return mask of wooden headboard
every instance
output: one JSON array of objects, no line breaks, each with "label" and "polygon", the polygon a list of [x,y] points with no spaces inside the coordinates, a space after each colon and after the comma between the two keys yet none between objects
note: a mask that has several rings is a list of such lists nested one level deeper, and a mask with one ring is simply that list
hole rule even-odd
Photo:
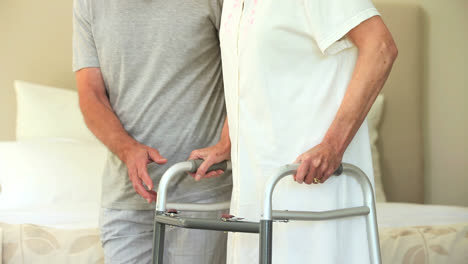
[{"label": "wooden headboard", "polygon": [[419,6],[404,4],[378,4],[377,7],[381,13],[397,44],[399,51],[399,55],[391,74],[382,92],[385,96],[385,104],[383,117],[380,129],[380,138],[378,144],[380,149],[384,189],[388,200],[396,202],[411,202],[424,203],[423,140],[422,136],[423,108],[422,102],[423,88],[423,70],[424,24],[422,11]]}]

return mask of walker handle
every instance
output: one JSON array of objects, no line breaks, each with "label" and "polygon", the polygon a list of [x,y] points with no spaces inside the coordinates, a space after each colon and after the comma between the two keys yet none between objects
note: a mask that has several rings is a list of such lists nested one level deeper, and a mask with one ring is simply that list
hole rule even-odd
[{"label": "walker handle", "polygon": [[[224,161],[213,165],[210,167],[209,168],[207,172],[218,170],[228,171],[228,162],[226,161]],[[205,161],[201,159],[196,159],[198,160],[189,160],[193,163],[191,172],[190,170],[189,172],[191,173],[195,173],[203,162]]]},{"label": "walker handle", "polygon": [[343,165],[341,162],[338,168],[337,168],[333,174],[335,176],[340,176],[343,172]]},{"label": "walker handle", "polygon": [[[272,200],[273,192],[277,183],[282,179],[289,175],[295,174],[300,164],[298,163],[292,163],[294,164],[289,164],[279,167],[267,181],[264,192],[263,207],[263,211],[262,220],[273,220],[272,211]],[[364,172],[357,167],[351,164],[343,163],[334,171],[333,176],[338,176],[344,172],[348,175],[356,179],[362,190],[363,191],[365,203],[370,207],[373,206],[374,200],[373,191],[372,186],[368,178]]]},{"label": "walker handle", "polygon": [[[178,175],[182,173],[190,172],[195,173],[203,161],[204,160],[187,160],[189,161],[180,162],[175,164],[165,171],[159,183],[158,190],[158,194],[156,204],[156,211],[163,213],[166,211],[167,195],[169,185],[172,179]],[[185,210],[206,211],[215,210],[220,210],[221,207],[226,208],[229,204],[223,203],[207,204],[195,204],[191,206],[187,204],[170,204],[171,207],[175,207],[175,209],[184,208]],[[231,170],[231,162],[225,161],[218,164],[211,166],[208,171],[211,171],[220,169],[226,172],[227,171]],[[201,209],[205,208],[205,210]]]},{"label": "walker handle", "polygon": [[[293,164],[288,164],[278,168],[274,173],[267,181],[264,192],[263,207],[263,212],[260,223],[260,263],[271,263],[272,249],[272,238],[273,220],[277,219],[288,220],[309,220],[307,221],[334,219],[345,217],[362,215],[366,217],[367,232],[370,252],[372,263],[377,264],[382,263],[381,259],[378,232],[374,194],[372,185],[368,177],[359,167],[346,163],[341,164],[339,168],[334,173],[334,175],[339,175],[344,172],[344,174],[355,179],[360,186],[363,196],[364,205],[359,207],[355,207],[325,211],[314,212],[312,211],[272,211],[272,200],[273,192],[277,183],[282,179],[289,175],[295,174],[299,166],[298,162]],[[276,217],[272,216],[274,212]]]}]

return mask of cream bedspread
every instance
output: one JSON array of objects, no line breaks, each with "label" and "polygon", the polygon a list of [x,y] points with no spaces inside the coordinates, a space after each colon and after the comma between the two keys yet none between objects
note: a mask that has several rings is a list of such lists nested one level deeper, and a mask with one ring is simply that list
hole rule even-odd
[{"label": "cream bedspread", "polygon": [[97,229],[61,229],[25,224],[8,224],[0,223],[0,231],[3,235],[2,242],[2,256],[0,264],[49,264],[58,263],[63,264],[68,263],[72,264],[76,263],[97,264],[104,263],[103,253],[99,237],[99,233]]},{"label": "cream bedspread", "polygon": [[[0,223],[0,237],[2,243],[0,264],[23,264],[84,263],[97,264],[104,263],[103,254],[99,237],[98,229],[61,229],[25,224],[8,224]],[[389,227],[380,229],[380,235],[383,264],[468,264],[468,223],[448,225],[405,227]]]},{"label": "cream bedspread", "polygon": [[433,226],[400,227],[384,228],[380,228],[380,238],[382,259],[384,264],[391,264],[395,263],[408,264],[468,264],[468,223],[460,223],[460,224]]}]

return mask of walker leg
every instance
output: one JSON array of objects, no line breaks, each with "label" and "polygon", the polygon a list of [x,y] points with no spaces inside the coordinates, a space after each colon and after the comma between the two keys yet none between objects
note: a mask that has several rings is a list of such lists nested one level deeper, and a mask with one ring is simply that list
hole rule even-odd
[{"label": "walker leg", "polygon": [[260,249],[259,256],[260,264],[271,264],[272,262],[272,237],[273,229],[272,220],[261,220],[260,223]]},{"label": "walker leg", "polygon": [[376,215],[375,205],[371,204],[373,205],[368,206],[370,207],[370,211],[368,215],[366,217],[367,231],[368,237],[369,249],[371,261],[372,264],[381,264],[380,244],[377,224]]},{"label": "walker leg", "polygon": [[[160,223],[156,221],[155,220],[153,234],[154,232],[153,243],[153,259],[152,263],[155,264],[162,264],[163,262],[164,249],[165,231],[165,224]],[[155,214],[162,214],[162,212],[158,212]]]}]

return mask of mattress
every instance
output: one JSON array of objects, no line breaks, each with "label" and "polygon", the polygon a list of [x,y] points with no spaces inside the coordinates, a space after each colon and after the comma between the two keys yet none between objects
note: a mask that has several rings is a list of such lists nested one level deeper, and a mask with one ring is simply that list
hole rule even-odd
[{"label": "mattress", "polygon": [[[0,238],[3,244],[1,255],[3,263],[13,264],[36,263],[40,264],[63,263],[91,263],[100,264],[104,263],[103,253],[99,237],[98,223],[99,213],[99,206],[95,204],[76,204],[72,205],[59,205],[39,207],[19,210],[0,210]],[[468,257],[468,208],[461,207],[396,203],[378,203],[377,207],[381,250],[383,264],[403,263],[466,264]]]},{"label": "mattress", "polygon": [[[0,222],[11,224],[31,224],[57,228],[71,229],[94,228],[98,228],[99,209],[99,205],[94,203],[77,204],[55,205],[31,208],[0,210]],[[424,226],[429,225],[447,225],[468,222],[468,207],[447,206],[437,205],[427,205],[404,203],[377,203],[378,223],[380,227]]]},{"label": "mattress", "polygon": [[393,227],[414,226],[447,225],[461,223],[468,223],[468,207],[449,206],[437,205],[428,205],[405,203],[377,203],[377,215],[379,227]]},{"label": "mattress", "polygon": [[41,226],[65,229],[75,229],[98,228],[99,204],[95,203],[81,203],[79,204],[60,204],[43,206],[30,208],[12,209],[0,209],[0,222],[11,224],[32,224]]}]

